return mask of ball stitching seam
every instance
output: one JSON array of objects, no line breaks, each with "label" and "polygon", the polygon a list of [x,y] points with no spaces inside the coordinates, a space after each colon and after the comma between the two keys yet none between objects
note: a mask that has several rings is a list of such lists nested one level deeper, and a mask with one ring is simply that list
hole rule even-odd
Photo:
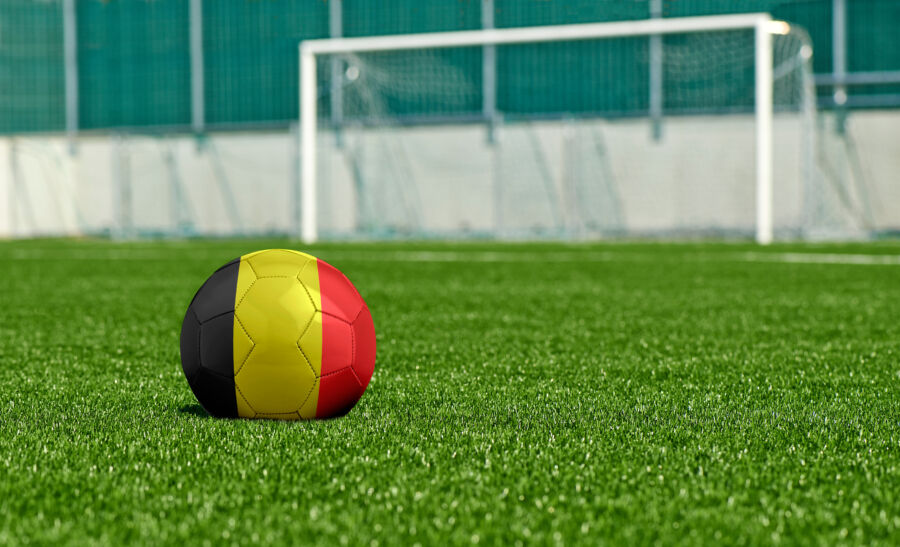
[{"label": "ball stitching seam", "polygon": [[241,397],[244,401],[247,406],[253,411],[254,415],[258,414],[254,408],[250,404],[248,400],[243,394],[236,382],[235,383],[235,387],[237,392]]},{"label": "ball stitching seam", "polygon": [[251,343],[251,347],[238,368],[233,375],[238,375],[248,360],[250,356],[255,349],[256,345],[252,338],[242,324],[242,323],[235,312],[235,319],[242,330],[250,341]]}]

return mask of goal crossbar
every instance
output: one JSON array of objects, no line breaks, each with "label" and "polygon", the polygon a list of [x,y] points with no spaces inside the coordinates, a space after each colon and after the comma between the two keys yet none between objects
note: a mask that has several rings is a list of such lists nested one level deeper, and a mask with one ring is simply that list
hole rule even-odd
[{"label": "goal crossbar", "polygon": [[305,40],[299,45],[300,79],[300,194],[301,202],[300,235],[303,243],[313,243],[318,240],[317,212],[317,170],[316,159],[317,103],[318,99],[316,57],[320,55],[517,44],[660,35],[694,32],[710,32],[747,29],[755,31],[755,94],[756,152],[756,241],[761,244],[771,243],[773,235],[773,166],[772,157],[773,77],[772,34],[785,34],[789,26],[781,21],[774,21],[768,13],[740,14],[614,22],[427,33]]}]

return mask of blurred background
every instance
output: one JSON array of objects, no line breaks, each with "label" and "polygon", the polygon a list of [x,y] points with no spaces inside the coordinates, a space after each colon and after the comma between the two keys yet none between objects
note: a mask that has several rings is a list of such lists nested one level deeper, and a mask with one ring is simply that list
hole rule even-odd
[{"label": "blurred background", "polygon": [[[895,0],[3,0],[0,9],[0,237],[99,235],[125,239],[152,237],[298,235],[301,221],[298,46],[302,40],[763,12],[790,23],[790,32],[774,36],[774,229],[778,240],[865,239],[894,236],[900,232],[900,6]],[[673,238],[750,238],[755,228],[754,36],[751,29],[576,41],[560,40],[534,44],[333,55],[318,57],[318,229],[327,239],[474,238],[520,239]]]}]

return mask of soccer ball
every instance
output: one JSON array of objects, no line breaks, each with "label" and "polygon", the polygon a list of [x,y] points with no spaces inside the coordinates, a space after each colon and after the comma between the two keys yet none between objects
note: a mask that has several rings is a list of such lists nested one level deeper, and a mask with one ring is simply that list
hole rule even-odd
[{"label": "soccer ball", "polygon": [[375,330],[369,309],[350,281],[336,268],[310,255],[290,250],[263,250],[240,257],[222,266],[198,290],[186,312],[181,331],[181,359],[187,381],[200,404],[213,416],[294,420],[341,416],[349,412],[363,394],[373,373],[375,360]]}]

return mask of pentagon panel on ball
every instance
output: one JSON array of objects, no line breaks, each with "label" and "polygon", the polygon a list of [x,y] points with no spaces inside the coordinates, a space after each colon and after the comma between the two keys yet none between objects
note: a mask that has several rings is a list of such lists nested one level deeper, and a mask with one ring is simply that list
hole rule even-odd
[{"label": "pentagon panel on ball", "polygon": [[375,330],[369,309],[351,282],[336,268],[310,255],[296,251],[275,249],[260,251],[242,256],[221,267],[199,289],[186,312],[181,333],[181,356],[184,373],[197,400],[212,416],[225,417],[292,419],[330,418],[343,415],[350,411],[365,391],[373,373],[375,360]]}]

